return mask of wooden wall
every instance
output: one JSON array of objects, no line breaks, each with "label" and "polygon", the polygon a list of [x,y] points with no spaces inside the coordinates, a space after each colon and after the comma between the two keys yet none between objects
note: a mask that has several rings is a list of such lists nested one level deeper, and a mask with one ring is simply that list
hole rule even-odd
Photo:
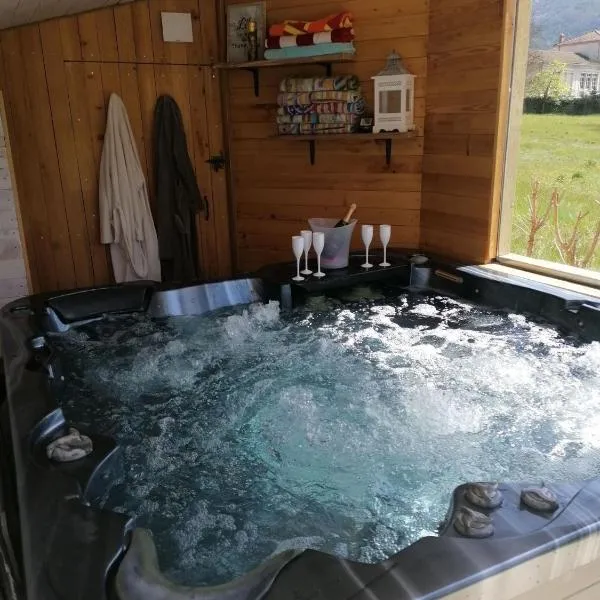
[{"label": "wooden wall", "polygon": [[496,162],[496,148],[502,146],[502,115],[506,102],[498,102],[505,91],[503,87],[502,68],[508,62],[502,58],[508,49],[503,45],[505,29],[510,23],[509,10],[513,0],[431,0],[429,27],[429,62],[426,103],[425,145],[421,223],[421,245],[423,249],[468,262],[486,262],[495,257],[498,214],[499,183],[502,167]]},{"label": "wooden wall", "polygon": [[[217,45],[214,16],[199,8],[207,6],[202,0],[145,0],[130,4],[0,32],[0,85],[5,97],[23,224],[30,262],[33,291],[40,291],[106,284],[111,281],[111,270],[106,247],[99,243],[98,203],[98,175],[108,98],[112,92],[119,93],[126,105],[152,195],[152,124],[155,101],[160,94],[167,93],[174,97],[182,110],[189,148],[201,189],[206,192],[221,183],[205,163],[210,153],[220,151],[220,142],[221,122],[213,120],[208,128],[206,106],[219,106],[218,83],[209,68],[201,69],[196,65],[214,62]],[[208,277],[230,271],[229,240],[219,236],[219,224],[229,227],[226,202],[217,203],[209,193],[211,221],[200,221],[201,257]],[[160,10],[192,12],[196,44],[166,44],[162,42]]]},{"label": "wooden wall", "polygon": [[[373,103],[371,76],[381,69],[390,50],[397,50],[417,77],[415,105],[418,137],[394,143],[392,165],[386,167],[383,144],[367,140],[342,140],[318,144],[316,165],[309,164],[307,145],[275,138],[275,101],[279,82],[284,76],[318,74],[321,67],[273,68],[261,70],[260,97],[255,98],[250,73],[236,70],[223,74],[224,108],[228,124],[232,210],[239,272],[290,257],[290,236],[306,226],[309,216],[341,216],[347,204],[359,203],[359,222],[394,224],[393,245],[423,249],[467,261],[485,261],[494,256],[499,186],[502,108],[499,98],[505,93],[502,65],[506,63],[504,3],[512,5],[512,0],[267,0],[268,22],[292,18],[309,19],[348,9],[355,14],[357,61],[334,66],[334,73],[358,73],[369,103]],[[4,91],[34,291],[96,285],[111,281],[106,249],[98,243],[97,176],[108,95],[115,90],[125,100],[152,190],[152,110],[158,93],[171,93],[182,107],[190,148],[202,189],[222,189],[221,199],[210,193],[211,219],[199,222],[202,260],[209,277],[227,274],[232,269],[229,248],[229,210],[224,197],[225,175],[211,173],[204,160],[221,149],[221,120],[207,119],[207,111],[220,114],[219,71],[196,66],[219,62],[216,28],[205,14],[218,3],[201,0],[142,0],[121,6],[0,32],[0,88]],[[160,10],[192,11],[197,44],[162,44]],[[361,246],[357,230],[352,244]],[[243,0],[219,0],[224,5]]]},{"label": "wooden wall", "polygon": [[[267,0],[268,22],[277,22],[287,18],[310,19],[345,10],[351,10],[355,17],[357,60],[353,63],[334,65],[334,74],[357,73],[362,81],[368,100],[372,106],[372,76],[383,68],[387,55],[394,49],[403,56],[409,69],[417,75],[415,108],[419,134],[416,139],[394,143],[392,166],[386,166],[383,146],[371,141],[340,141],[317,144],[316,165],[310,166],[307,144],[275,139],[275,105],[278,83],[287,75],[324,73],[320,67],[262,69],[260,98],[254,98],[251,75],[245,72],[230,72],[229,79],[230,152],[232,163],[233,199],[237,223],[238,265],[241,270],[254,268],[266,263],[292,258],[290,236],[307,226],[307,217],[342,217],[345,207],[355,201],[359,206],[357,216],[361,223],[390,223],[394,225],[393,244],[397,246],[417,247],[419,243],[419,219],[427,63],[428,12],[430,0],[350,0],[332,1],[312,0]],[[360,246],[358,230],[354,238],[354,247]]]}]

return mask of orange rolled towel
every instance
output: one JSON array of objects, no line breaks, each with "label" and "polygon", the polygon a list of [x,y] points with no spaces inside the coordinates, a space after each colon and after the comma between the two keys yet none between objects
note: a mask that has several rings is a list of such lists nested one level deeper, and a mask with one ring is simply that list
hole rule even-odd
[{"label": "orange rolled towel", "polygon": [[303,21],[287,20],[282,23],[272,25],[269,29],[269,36],[274,37],[280,37],[286,35],[303,35],[309,33],[316,33],[327,32],[340,29],[352,29],[353,25],[353,15],[347,11],[336,15],[332,15],[316,21]]}]

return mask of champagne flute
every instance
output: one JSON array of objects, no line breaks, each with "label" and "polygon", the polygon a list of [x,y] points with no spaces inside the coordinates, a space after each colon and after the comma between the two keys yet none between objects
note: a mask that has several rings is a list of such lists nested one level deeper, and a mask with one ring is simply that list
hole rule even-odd
[{"label": "champagne flute", "polygon": [[304,249],[304,240],[302,236],[292,236],[292,247],[295,258],[296,258],[297,274],[292,280],[298,282],[304,281],[305,278],[300,275],[300,262]]},{"label": "champagne flute", "polygon": [[325,234],[322,232],[313,232],[313,244],[315,251],[317,255],[317,272],[313,274],[315,277],[320,278],[325,277],[325,273],[321,272],[321,255],[323,251],[325,243]]},{"label": "champagne flute", "polygon": [[365,263],[360,266],[365,269],[371,269],[374,265],[369,262],[369,248],[371,244],[373,239],[374,229],[372,225],[362,225],[361,231],[362,235],[362,240],[366,250],[366,258]]},{"label": "champagne flute", "polygon": [[380,239],[383,246],[383,262],[378,266],[383,267],[390,267],[391,265],[387,260],[387,247],[390,241],[391,237],[391,225],[384,224],[386,225],[380,225],[379,229]]},{"label": "champagne flute", "polygon": [[302,230],[301,235],[304,241],[304,249],[305,265],[305,269],[301,271],[301,275],[310,275],[313,273],[308,267],[308,255],[312,245],[313,236],[313,232],[310,230]]}]

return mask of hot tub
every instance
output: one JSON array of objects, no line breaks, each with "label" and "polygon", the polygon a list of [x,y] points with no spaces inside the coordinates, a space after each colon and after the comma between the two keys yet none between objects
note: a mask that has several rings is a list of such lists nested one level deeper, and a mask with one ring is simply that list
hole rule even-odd
[{"label": "hot tub", "polygon": [[[574,385],[590,405],[588,344],[600,339],[599,307],[594,299],[514,278],[499,277],[482,268],[458,266],[434,259],[418,266],[400,251],[392,256],[395,267],[364,272],[354,256],[349,268],[318,282],[291,285],[289,264],[270,267],[249,278],[174,289],[138,284],[30,297],[5,307],[1,321],[2,353],[7,394],[2,400],[2,489],[4,582],[32,599],[67,598],[173,599],[186,598],[292,599],[406,598],[481,597],[490,581],[514,599],[579,568],[585,571],[579,584],[572,575],[564,597],[597,582],[589,573],[599,561],[600,465],[593,453],[578,461],[578,442],[563,441],[545,454],[573,471],[545,483],[559,501],[556,510],[539,512],[521,504],[522,489],[542,484],[533,466],[509,472],[532,474],[530,480],[500,483],[502,506],[492,509],[476,507],[468,498],[466,480],[452,492],[441,487],[436,501],[448,507],[436,524],[410,516],[411,508],[436,496],[396,498],[397,489],[422,493],[424,478],[447,483],[458,475],[428,465],[415,486],[390,488],[387,470],[417,453],[411,431],[424,423],[421,441],[431,438],[447,458],[470,474],[499,473],[492,464],[478,465],[495,440],[476,437],[487,407],[454,401],[454,396],[477,397],[485,387],[491,412],[498,367],[479,361],[478,387],[469,389],[451,370],[467,356],[485,358],[507,324],[520,330],[539,327],[540,349],[526,337],[510,342],[512,357],[574,351],[577,357],[563,361],[579,378]],[[177,415],[188,409],[186,397],[164,403],[144,391],[143,404],[157,422],[135,422],[136,406],[113,427],[105,404],[90,401],[101,381],[115,383],[115,402],[126,404],[119,360],[127,360],[128,330],[145,340],[134,369],[171,377],[164,367],[185,359],[188,376],[196,366],[203,379],[187,382],[202,390],[202,404],[192,407],[206,427],[196,430],[204,445],[184,447],[186,465],[164,465],[172,439],[164,431],[177,425]],[[185,487],[196,466],[209,459],[221,469],[223,485],[208,493],[214,479],[199,479],[202,513],[186,522],[187,504],[179,503],[178,527],[200,537],[211,528],[212,562],[197,548],[169,551],[169,520],[161,533],[159,514],[170,506],[142,489],[155,475],[131,463],[135,454]],[[259,531],[233,523],[240,505],[254,502],[271,508],[273,496],[296,497],[295,484],[270,486],[268,495],[253,493],[271,469],[294,464],[293,478],[308,475],[302,487],[317,486],[275,525],[259,520]],[[234,458],[242,452],[240,444],[252,445],[251,462],[241,465],[242,479],[258,478],[232,502],[219,504],[229,491],[227,478],[238,472],[206,438],[215,425],[208,417],[233,395],[243,405],[245,418],[228,429]],[[206,366],[201,349],[191,358],[179,338],[166,342],[163,328],[193,328],[193,337],[208,345],[218,330],[217,348],[229,342],[247,355],[262,347],[253,364],[230,365],[218,352]],[[74,425],[93,440],[94,452],[77,462],[59,464],[46,458],[47,444],[65,433]],[[492,517],[492,536],[475,540],[458,533],[454,522],[467,508]],[[494,432],[519,461],[521,440],[497,410]],[[82,349],[97,343],[96,361],[105,370],[93,379],[77,368],[79,342]],[[255,371],[263,362],[283,365],[293,397],[269,386],[276,378]],[[268,529],[308,532],[258,552],[260,537]],[[189,554],[202,568],[202,583],[171,575]],[[419,361],[422,376],[406,370],[405,391],[393,390],[406,355]],[[448,381],[430,387],[429,376],[442,352]],[[365,508],[348,497],[359,491],[376,519],[362,519]],[[244,404],[245,390],[263,393],[265,408],[255,399],[251,406]],[[385,430],[387,421],[406,425],[399,440]],[[374,389],[387,401],[380,404],[360,403]],[[395,472],[396,480],[413,478],[420,465]],[[340,495],[345,490],[340,509],[329,509],[330,495]],[[518,390],[519,364],[505,372]],[[544,448],[548,432],[532,431],[539,447]],[[360,477],[363,470],[385,472],[379,480]],[[242,392],[229,389],[229,381],[239,374]],[[464,318],[475,306],[483,306],[474,322]],[[400,416],[388,401],[402,396]],[[210,314],[218,329],[199,327]],[[254,449],[254,433],[270,442]],[[110,336],[113,354],[107,358],[104,335]],[[325,470],[321,462],[328,453],[336,457]],[[354,389],[361,398],[345,406]],[[339,364],[339,382],[329,380]],[[352,377],[362,378],[360,386],[352,389]],[[407,320],[416,334],[406,337]],[[164,354],[171,363],[154,363]],[[158,567],[167,563],[168,578]],[[465,467],[472,454],[474,469]],[[563,382],[561,371],[552,381]]]}]

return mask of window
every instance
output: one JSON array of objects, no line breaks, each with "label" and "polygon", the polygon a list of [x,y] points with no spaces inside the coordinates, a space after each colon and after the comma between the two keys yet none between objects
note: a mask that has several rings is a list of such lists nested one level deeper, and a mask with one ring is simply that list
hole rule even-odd
[{"label": "window", "polygon": [[582,73],[580,80],[580,88],[585,91],[594,91],[598,89],[598,80],[599,76],[596,72],[595,74],[591,73]]},{"label": "window", "polygon": [[[508,131],[502,192],[502,208],[498,248],[498,261],[600,287],[600,118],[600,100],[597,95],[600,73],[589,70],[579,74],[566,70],[571,58],[579,60],[579,55],[568,56],[565,45],[559,52],[554,46],[562,31],[553,29],[553,23],[566,23],[567,19],[550,21],[544,17],[557,7],[553,0],[519,0],[518,5],[508,116]],[[593,9],[596,0],[583,0],[586,8]],[[581,34],[581,30],[570,32],[566,30],[567,38]]]},{"label": "window", "polygon": [[583,73],[585,74],[582,74],[581,83],[581,88],[585,90],[589,90],[591,85],[591,74],[587,73]]}]

